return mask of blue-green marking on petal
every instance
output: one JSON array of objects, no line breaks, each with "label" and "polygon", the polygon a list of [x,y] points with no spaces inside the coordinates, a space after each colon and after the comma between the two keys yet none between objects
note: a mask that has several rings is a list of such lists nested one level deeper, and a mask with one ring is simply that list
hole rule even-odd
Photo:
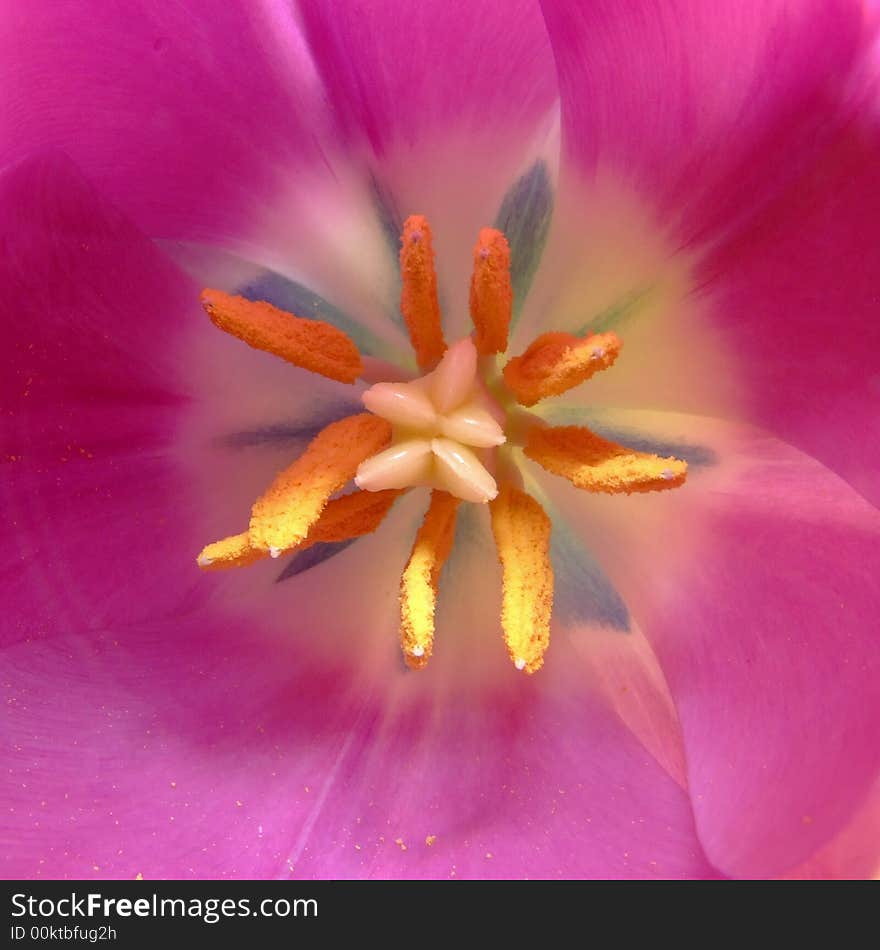
[{"label": "blue-green marking on petal", "polygon": [[359,538],[353,538],[336,542],[320,542],[313,545],[302,552],[294,553],[290,559],[276,579],[276,583],[290,579],[321,564],[345,550]]},{"label": "blue-green marking on petal", "polygon": [[503,198],[494,226],[506,235],[511,251],[511,279],[513,291],[513,323],[515,324],[536,272],[545,246],[553,211],[554,196],[550,175],[545,162],[539,160],[511,186]]}]

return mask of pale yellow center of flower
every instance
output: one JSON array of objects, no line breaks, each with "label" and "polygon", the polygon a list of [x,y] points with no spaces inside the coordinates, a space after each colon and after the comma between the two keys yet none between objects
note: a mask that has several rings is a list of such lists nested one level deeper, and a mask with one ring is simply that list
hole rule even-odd
[{"label": "pale yellow center of flower", "polygon": [[392,424],[392,445],[360,464],[354,480],[359,488],[368,491],[425,487],[444,491],[465,501],[485,503],[497,497],[498,489],[492,473],[492,449],[504,443],[506,438],[499,422],[505,416],[482,384],[477,372],[478,356],[473,340],[466,338],[448,348],[434,371],[413,381],[399,383],[379,382],[363,392],[362,400],[368,410]]},{"label": "pale yellow center of flower", "polygon": [[[614,365],[622,345],[614,332],[580,335],[545,331],[519,355],[508,355],[513,296],[508,242],[500,231],[483,227],[474,248],[469,304],[475,334],[448,347],[442,330],[431,230],[423,216],[413,215],[406,220],[400,244],[401,310],[423,377],[406,382],[377,382],[362,394],[367,412],[340,419],[321,430],[297,459],[280,472],[252,506],[247,530],[205,546],[196,559],[202,570],[236,568],[283,555],[296,555],[312,545],[352,540],[376,531],[400,493],[417,486],[432,489],[428,507],[400,583],[400,640],[406,664],[417,670],[427,665],[433,650],[436,607],[442,570],[452,550],[459,501],[487,504],[502,574],[503,599],[500,623],[513,667],[530,674],[541,668],[549,642],[554,590],[550,519],[538,501],[524,490],[522,478],[509,457],[496,473],[496,455],[509,436],[529,460],[581,490],[612,494],[665,490],[685,483],[687,463],[616,444],[581,426],[552,427],[525,409],[584,383],[596,373]],[[344,384],[375,375],[345,332],[324,322],[298,317],[261,302],[207,289],[201,301],[215,325],[252,346]],[[483,381],[479,366],[490,364],[492,390],[509,410],[502,410]],[[344,494],[352,479],[360,491]],[[494,364],[497,354],[504,364],[499,375]]]}]

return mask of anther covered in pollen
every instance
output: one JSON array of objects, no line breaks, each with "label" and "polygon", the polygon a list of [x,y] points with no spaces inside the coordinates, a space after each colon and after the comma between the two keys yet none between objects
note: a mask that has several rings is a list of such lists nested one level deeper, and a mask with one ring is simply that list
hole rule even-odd
[{"label": "anther covered in pollen", "polygon": [[[406,220],[401,240],[401,309],[422,376],[402,382],[379,382],[362,391],[365,412],[344,418],[324,428],[253,504],[247,530],[205,546],[196,561],[206,571],[238,567],[300,551],[316,543],[350,540],[376,531],[398,497],[407,490],[426,489],[427,510],[400,582],[400,641],[407,666],[425,668],[435,648],[435,613],[444,565],[453,547],[457,512],[461,503],[487,504],[502,574],[503,594],[499,624],[513,667],[532,674],[542,667],[550,639],[554,580],[550,551],[552,523],[540,504],[520,487],[512,447],[522,448],[527,459],[578,488],[603,494],[664,490],[685,483],[687,463],[626,448],[579,426],[551,427],[522,408],[560,394],[613,365],[622,346],[614,333],[579,336],[549,331],[496,371],[493,355],[507,353],[512,304],[509,243],[500,231],[482,228],[474,250],[469,302],[475,333],[448,346],[443,333],[430,226],[416,214]],[[342,383],[353,383],[363,374],[363,362],[351,338],[331,325],[286,313],[265,302],[253,302],[215,290],[205,290],[201,301],[215,325],[254,347]]]}]

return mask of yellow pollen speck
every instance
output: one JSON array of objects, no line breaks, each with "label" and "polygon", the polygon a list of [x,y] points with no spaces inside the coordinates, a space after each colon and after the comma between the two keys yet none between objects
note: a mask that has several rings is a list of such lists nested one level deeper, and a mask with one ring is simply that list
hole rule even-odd
[{"label": "yellow pollen speck", "polygon": [[141,872],[138,872],[138,873],[135,878],[135,880],[144,880],[143,876]]},{"label": "yellow pollen speck", "polygon": [[402,576],[400,593],[401,615],[400,637],[405,661],[410,668],[419,669],[425,666],[432,653],[434,630],[434,618],[439,575],[453,545],[456,514],[461,500],[443,491],[433,491],[429,508],[416,537],[409,561]]},{"label": "yellow pollen speck", "polygon": [[405,222],[401,240],[400,267],[402,284],[401,295],[401,311],[405,320],[420,369],[425,370],[432,369],[443,355],[446,345],[443,335],[438,297],[431,229],[423,216],[413,214]]},{"label": "yellow pollen speck", "polygon": [[319,518],[331,495],[352,479],[360,463],[386,446],[391,439],[391,425],[382,419],[367,412],[340,420],[323,429],[310,444],[303,455],[277,476],[272,484],[253,506],[249,529],[250,545],[273,554],[293,548],[305,539],[311,527]]},{"label": "yellow pollen speck", "polygon": [[504,382],[520,404],[530,406],[547,397],[558,395],[582,383],[599,371],[609,368],[617,358],[622,345],[615,333],[596,334],[581,338],[565,333],[545,333],[535,339],[522,355],[511,359],[503,369]]},{"label": "yellow pollen speck", "polygon": [[549,553],[551,526],[550,520],[538,502],[523,491],[504,482],[497,498],[490,503],[491,522],[503,574],[502,626],[509,654],[517,669],[534,674],[543,664],[543,657],[549,643],[554,578]]},{"label": "yellow pollen speck", "polygon": [[512,311],[512,289],[510,275],[510,249],[506,238],[499,230],[484,227],[480,232],[473,254],[473,270],[470,291],[470,312],[476,331],[474,342],[480,355],[488,355],[507,350],[508,332]]},{"label": "yellow pollen speck", "polygon": [[677,487],[684,483],[687,471],[687,463],[673,457],[663,457],[630,449],[602,438],[584,427],[558,427],[536,428],[530,432],[524,451],[526,455],[548,471],[567,479],[576,487],[595,492],[614,493],[628,493],[661,490]]},{"label": "yellow pollen speck", "polygon": [[399,847],[401,851],[407,851],[407,847],[402,838],[395,839],[395,844]]},{"label": "yellow pollen speck", "polygon": [[426,846],[431,847],[436,843],[437,837],[436,835],[426,835],[425,842]]},{"label": "yellow pollen speck", "polygon": [[354,343],[346,333],[325,322],[297,317],[262,301],[255,302],[217,290],[205,289],[201,296],[203,306],[214,324],[219,328],[242,340],[253,348],[272,353],[295,365],[343,383],[352,383],[360,376],[363,369],[360,355]]}]

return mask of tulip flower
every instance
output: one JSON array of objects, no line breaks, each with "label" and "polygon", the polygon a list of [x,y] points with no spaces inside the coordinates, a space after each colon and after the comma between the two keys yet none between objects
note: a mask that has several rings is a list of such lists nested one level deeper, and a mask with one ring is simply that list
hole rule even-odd
[{"label": "tulip flower", "polygon": [[7,701],[5,875],[31,878],[864,877],[880,868],[880,644],[871,629],[880,599],[880,444],[873,433],[880,408],[880,128],[876,7],[851,0],[664,2],[248,2],[138,3],[17,3],[0,12],[0,298],[2,309],[3,686]]}]

